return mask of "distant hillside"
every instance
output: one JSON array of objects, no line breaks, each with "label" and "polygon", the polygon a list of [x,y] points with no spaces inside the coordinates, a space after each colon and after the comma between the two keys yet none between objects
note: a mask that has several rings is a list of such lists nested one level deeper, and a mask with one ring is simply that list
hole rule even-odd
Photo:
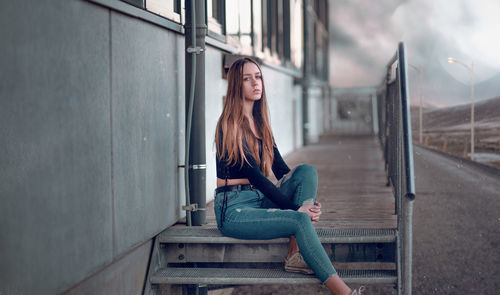
[{"label": "distant hillside", "polygon": [[[465,104],[450,107],[435,109],[424,109],[423,116],[423,129],[431,130],[452,128],[461,125],[466,125],[470,123],[471,104]],[[480,101],[475,104],[475,110],[474,114],[475,118],[475,122],[497,122],[500,126],[500,97]],[[418,128],[418,107],[412,107],[411,109],[412,125],[413,129]]]},{"label": "distant hillside", "polygon": [[[470,141],[471,137],[470,122],[470,104],[469,104],[424,111],[423,116],[422,144],[426,146],[446,152],[457,156],[466,158],[470,157],[471,146]],[[475,104],[475,110],[474,115],[475,123],[474,134],[475,160],[491,166],[500,168],[500,161],[497,159],[500,154],[500,97],[496,97],[491,99],[480,101]],[[418,143],[419,139],[418,108],[411,108],[413,142]]]}]

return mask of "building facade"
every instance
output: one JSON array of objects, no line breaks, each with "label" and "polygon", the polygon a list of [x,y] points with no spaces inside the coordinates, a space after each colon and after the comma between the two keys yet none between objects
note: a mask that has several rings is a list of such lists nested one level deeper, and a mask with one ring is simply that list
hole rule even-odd
[{"label": "building facade", "polygon": [[[186,51],[187,2],[176,0],[55,0],[49,2],[20,0],[1,2],[0,91],[0,191],[2,203],[0,210],[1,237],[0,294],[137,294],[143,290],[153,237],[184,216],[184,162],[187,90],[186,59],[191,57]],[[316,140],[325,128],[325,103],[330,95],[328,83],[328,1],[312,0],[243,0],[239,1],[197,0],[195,6],[205,11],[204,51],[204,95],[206,170],[206,202],[212,200],[215,183],[215,150],[213,142],[216,122],[221,111],[227,84],[225,71],[235,57],[245,55],[258,59],[263,70],[275,139],[283,154]]]}]

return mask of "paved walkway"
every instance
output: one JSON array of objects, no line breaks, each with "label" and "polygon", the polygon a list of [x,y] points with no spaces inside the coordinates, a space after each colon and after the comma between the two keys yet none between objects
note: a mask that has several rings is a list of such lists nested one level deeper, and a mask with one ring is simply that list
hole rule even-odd
[{"label": "paved walkway", "polygon": [[[321,228],[350,229],[377,229],[396,228],[396,216],[394,212],[394,199],[391,188],[385,185],[386,179],[382,152],[378,140],[374,137],[352,137],[325,135],[315,144],[297,150],[285,156],[285,160],[290,167],[305,163],[315,166],[318,171],[319,179],[318,199],[322,204],[323,213],[320,222],[315,225]],[[215,225],[215,219],[212,206],[208,207],[207,222],[211,225]]]}]

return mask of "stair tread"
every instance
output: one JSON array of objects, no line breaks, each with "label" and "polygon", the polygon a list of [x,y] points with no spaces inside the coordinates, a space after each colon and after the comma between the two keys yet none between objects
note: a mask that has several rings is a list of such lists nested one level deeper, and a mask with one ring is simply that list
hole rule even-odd
[{"label": "stair tread", "polygon": [[[289,238],[281,238],[269,240],[247,240],[239,239],[223,236],[217,228],[211,227],[196,227],[174,226],[161,233],[159,237],[161,243],[242,243],[247,244],[251,243],[255,244],[260,243],[287,243]],[[396,241],[396,229],[330,229],[320,228],[316,230],[319,238],[322,243],[388,243]]]},{"label": "stair tread", "polygon": [[[293,284],[317,283],[320,281],[313,275],[308,275],[286,272],[282,269],[258,269],[254,268],[250,269],[238,268],[163,268],[154,274],[150,280],[152,284],[233,284],[278,284],[282,283]],[[337,270],[340,277],[347,283],[391,284],[397,282],[397,272],[394,270]]]}]

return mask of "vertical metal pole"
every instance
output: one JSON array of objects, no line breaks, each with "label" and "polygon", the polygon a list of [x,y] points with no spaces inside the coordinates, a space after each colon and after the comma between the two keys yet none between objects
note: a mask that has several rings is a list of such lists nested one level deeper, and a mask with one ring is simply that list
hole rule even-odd
[{"label": "vertical metal pole", "polygon": [[379,124],[377,100],[376,94],[371,94],[372,110],[372,119],[373,131],[374,135],[378,136],[379,130]]},{"label": "vertical metal pole", "polygon": [[[206,193],[206,163],[205,140],[205,60],[204,52],[205,48],[206,23],[205,18],[205,0],[191,0],[186,2],[185,46],[186,50],[185,66],[186,96],[189,100],[186,106],[186,159],[185,164],[186,174],[186,184],[187,188],[186,192],[187,198],[186,202],[187,208],[186,214],[188,225],[202,225],[205,221]],[[188,290],[188,294],[204,295],[208,293],[206,286],[195,285],[194,288],[183,288]],[[193,210],[197,207],[203,210]],[[198,206],[196,207],[189,206],[192,204]]]},{"label": "vertical metal pole", "polygon": [[324,124],[324,130],[321,132],[325,133],[329,131],[330,127],[330,116],[331,118],[330,109],[330,88],[328,83],[326,83],[324,89],[324,95],[325,105],[324,109],[325,117],[323,118]]},{"label": "vertical metal pole", "polygon": [[[400,268],[400,282],[399,286],[400,294],[404,294],[406,279],[406,257],[404,256],[405,242],[404,236],[405,232],[405,223],[402,198],[402,175],[403,171],[402,166],[402,135],[401,100],[401,76],[400,74],[402,70],[401,63],[398,63],[398,70],[397,87],[393,96],[394,110],[394,119],[393,123],[394,129],[393,138],[395,138],[394,143],[394,151],[393,156],[395,163],[393,174],[393,183],[397,201],[396,205],[397,207],[398,232],[399,244],[398,249],[399,253],[398,256],[400,260],[399,262]],[[399,62],[401,60],[400,51],[398,51]]]},{"label": "vertical metal pole", "polygon": [[[185,164],[188,171],[190,203],[198,206],[201,210],[191,212],[192,225],[202,225],[205,221],[205,210],[203,210],[206,206],[206,178],[205,123],[205,40],[206,31],[205,10],[205,0],[193,0],[191,1],[186,1],[185,45],[187,52],[191,52],[196,51],[196,69],[194,74],[193,71],[191,53],[186,54],[185,64],[186,74],[186,97],[190,97],[191,93],[191,89],[190,85],[191,79],[195,76],[196,82],[194,90],[194,99],[191,105],[186,104],[187,110],[187,118],[191,117],[191,122],[185,123],[192,128],[186,128],[186,132],[191,132],[185,135],[189,138],[189,151],[188,156],[189,162]],[[192,40],[195,35],[196,48],[192,48]],[[194,28],[193,23],[192,9],[195,10]],[[189,117],[189,108],[192,107],[192,115]]]},{"label": "vertical metal pole", "polygon": [[405,261],[404,276],[405,274],[404,293],[406,295],[411,295],[412,291],[412,253],[413,236],[412,232],[413,212],[413,201],[414,195],[407,194],[404,198],[404,221],[405,225],[404,236],[404,257]]},{"label": "vertical metal pole", "polygon": [[334,104],[333,97],[333,87],[329,85],[328,88],[329,89],[328,94],[329,106],[329,110],[328,131],[330,132],[333,128],[334,109],[333,104]]},{"label": "vertical metal pole", "polygon": [[400,170],[400,177],[405,186],[400,188],[401,196],[405,189],[405,195],[402,201],[402,207],[401,214],[404,214],[402,219],[403,237],[403,269],[402,267],[403,279],[402,290],[404,295],[411,295],[412,290],[412,208],[415,192],[413,177],[413,152],[411,140],[411,128],[409,104],[409,90],[406,68],[406,56],[404,44],[400,43],[398,48],[399,56],[400,99],[401,105],[400,110],[402,118],[402,133],[403,137],[401,141],[402,145],[402,153],[400,154],[405,168]]},{"label": "vertical metal pole", "polygon": [[475,105],[474,92],[474,62],[472,62],[471,65],[471,160],[474,160],[475,147],[474,124],[475,124],[474,117],[474,109]]},{"label": "vertical metal pole", "polygon": [[304,50],[303,67],[302,100],[302,120],[303,142],[304,146],[309,144],[310,127],[309,116],[309,94],[311,69],[311,42],[312,44],[311,35],[311,18],[309,14],[310,6],[310,0],[303,0],[303,30],[304,36],[303,41]]},{"label": "vertical metal pole", "polygon": [[419,73],[419,144],[422,144],[423,138],[423,133],[422,129],[423,125],[423,117],[422,112],[423,104],[422,100],[423,92],[423,84],[422,86],[423,80],[423,75],[421,70]]},{"label": "vertical metal pole", "polygon": [[305,146],[309,144],[309,130],[310,126],[309,119],[309,88],[307,84],[309,82],[305,81],[304,80],[304,84],[302,86],[302,115],[303,145]]}]

